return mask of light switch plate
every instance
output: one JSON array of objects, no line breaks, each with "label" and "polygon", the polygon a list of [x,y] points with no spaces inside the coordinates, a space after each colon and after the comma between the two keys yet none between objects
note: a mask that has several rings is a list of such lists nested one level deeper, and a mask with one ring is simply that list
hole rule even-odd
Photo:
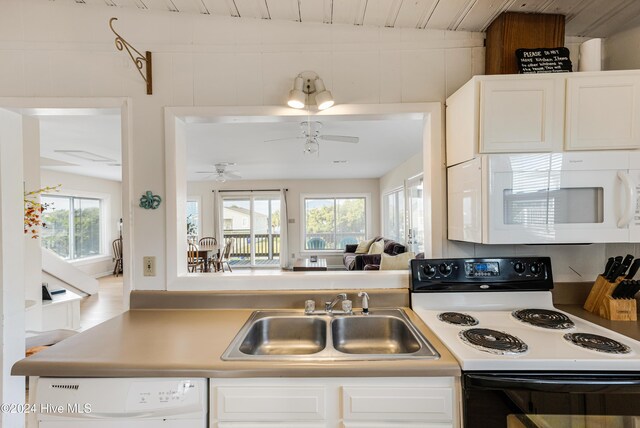
[{"label": "light switch plate", "polygon": [[144,276],[156,276],[156,257],[154,256],[144,256],[143,259],[143,266]]}]

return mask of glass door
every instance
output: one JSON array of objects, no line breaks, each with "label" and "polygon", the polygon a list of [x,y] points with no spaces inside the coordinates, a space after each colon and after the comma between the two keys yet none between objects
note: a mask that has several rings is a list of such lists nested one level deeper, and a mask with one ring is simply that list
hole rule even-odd
[{"label": "glass door", "polygon": [[280,254],[280,196],[271,195],[267,196],[263,195],[257,196],[243,196],[223,197],[223,226],[224,240],[234,239],[229,261],[230,265],[234,267],[274,267],[279,266]]},{"label": "glass door", "polygon": [[424,252],[424,216],[423,193],[423,176],[421,174],[405,181],[406,195],[406,202],[407,208],[406,212],[407,220],[407,243],[408,251],[412,251],[416,253]]},{"label": "glass door", "polygon": [[253,200],[252,214],[253,218],[253,243],[252,266],[279,266],[280,260],[280,198],[273,196],[267,196],[265,197],[255,197]]}]

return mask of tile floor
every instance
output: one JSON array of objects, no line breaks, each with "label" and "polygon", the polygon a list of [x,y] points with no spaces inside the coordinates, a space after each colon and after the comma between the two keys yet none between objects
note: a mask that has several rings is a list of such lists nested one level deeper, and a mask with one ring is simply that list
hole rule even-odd
[{"label": "tile floor", "polygon": [[125,311],[122,300],[123,294],[123,280],[122,276],[108,276],[99,278],[99,293],[85,298],[81,301],[80,314],[81,321],[79,331],[83,331],[93,327],[124,312]]}]

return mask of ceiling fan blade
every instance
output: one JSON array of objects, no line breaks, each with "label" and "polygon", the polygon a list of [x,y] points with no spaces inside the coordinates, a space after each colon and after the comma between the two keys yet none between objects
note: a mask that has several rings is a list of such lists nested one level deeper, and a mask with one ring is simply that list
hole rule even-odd
[{"label": "ceiling fan blade", "polygon": [[213,174],[216,172],[214,171],[195,171],[196,174]]},{"label": "ceiling fan blade", "polygon": [[238,175],[231,172],[227,172],[223,173],[223,176],[229,179],[241,179],[242,177]]},{"label": "ceiling fan blade", "polygon": [[359,137],[348,136],[332,135],[321,135],[318,137],[322,140],[327,141],[341,142],[350,143],[358,143],[359,141]]},{"label": "ceiling fan blade", "polygon": [[304,139],[307,137],[289,137],[287,138],[283,138],[267,140],[264,140],[265,143],[270,142],[290,141],[294,141],[302,139]]}]

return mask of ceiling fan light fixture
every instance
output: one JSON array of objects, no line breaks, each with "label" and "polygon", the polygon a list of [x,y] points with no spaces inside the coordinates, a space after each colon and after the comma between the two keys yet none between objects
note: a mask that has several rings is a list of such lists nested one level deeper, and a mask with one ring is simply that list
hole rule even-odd
[{"label": "ceiling fan light fixture", "polygon": [[318,142],[312,139],[309,139],[304,145],[304,154],[315,154],[319,152],[319,146]]},{"label": "ceiling fan light fixture", "polygon": [[304,82],[302,77],[298,76],[294,81],[294,85],[293,89],[289,93],[289,97],[287,103],[291,108],[301,109],[305,107],[306,95],[303,91],[303,86]]}]

